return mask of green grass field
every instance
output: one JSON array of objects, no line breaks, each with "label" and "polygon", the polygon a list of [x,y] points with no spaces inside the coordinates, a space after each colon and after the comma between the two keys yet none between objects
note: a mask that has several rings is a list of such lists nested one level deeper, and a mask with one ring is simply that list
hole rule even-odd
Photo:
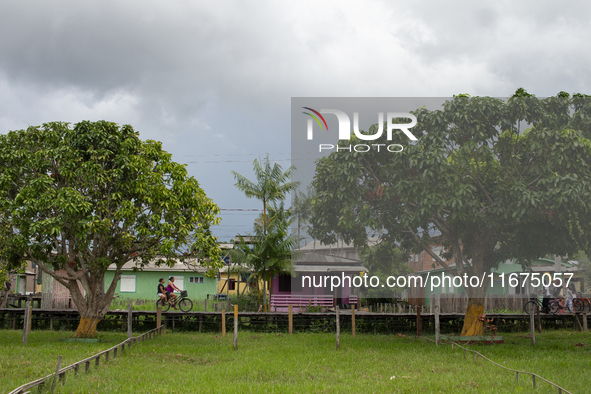
[{"label": "green grass field", "polygon": [[[136,345],[119,357],[86,374],[82,373],[77,377],[68,373],[66,385],[57,387],[56,393],[360,393],[556,393],[557,389],[538,381],[536,390],[532,389],[531,377],[521,375],[519,383],[515,383],[515,375],[482,360],[476,364],[470,354],[465,361],[462,350],[452,350],[449,345],[440,346],[408,337],[377,335],[341,336],[341,350],[335,350],[334,334],[265,334],[239,332],[238,351],[232,349],[232,336],[191,333],[173,333],[169,330],[166,335]],[[534,372],[564,387],[574,393],[590,392],[591,334],[562,331],[549,331],[537,336],[538,344],[533,348],[525,334],[507,334],[502,345],[475,345],[471,347],[507,367]],[[0,331],[0,384],[7,392],[24,383],[52,372],[59,354],[64,356],[64,365],[80,360],[125,339],[124,334],[102,333],[105,341],[98,344],[62,343],[57,340],[70,334],[63,332],[32,332],[27,347],[20,345],[21,331]]]}]

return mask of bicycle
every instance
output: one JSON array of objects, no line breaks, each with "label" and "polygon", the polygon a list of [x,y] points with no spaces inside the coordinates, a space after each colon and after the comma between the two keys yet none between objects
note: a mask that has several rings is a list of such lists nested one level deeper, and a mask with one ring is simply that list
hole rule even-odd
[{"label": "bicycle", "polygon": [[528,302],[524,305],[524,309],[525,313],[529,314],[532,312],[536,315],[541,308],[542,308],[542,304],[539,299],[537,295],[532,295],[532,296]]},{"label": "bicycle", "polygon": [[577,312],[591,312],[591,300],[585,295],[579,292],[578,294],[577,292],[577,299],[581,301],[582,303],[582,307],[580,311]]},{"label": "bicycle", "polygon": [[188,312],[192,309],[193,305],[192,301],[188,297],[188,291],[181,291],[180,298],[173,300],[163,301],[160,299],[156,301],[156,307],[162,307],[162,311],[165,312],[169,310],[171,305],[175,303],[177,304],[180,310],[184,312]]},{"label": "bicycle", "polygon": [[[533,311],[534,314],[537,314],[540,309],[542,308],[542,304],[539,299],[537,295],[532,295],[532,297],[524,306],[524,310],[528,315]],[[551,299],[548,303],[548,313],[552,314],[556,314],[560,311],[565,309],[566,307],[561,303],[561,299],[555,298],[557,299]],[[573,309],[575,313],[580,312],[584,310],[584,302],[576,298],[573,301]]]},{"label": "bicycle", "polygon": [[[567,299],[556,299],[549,302],[550,314],[556,314],[567,309],[567,306],[562,303]],[[578,298],[572,298],[572,310],[569,310],[570,313],[582,313],[585,309],[585,302]]]}]

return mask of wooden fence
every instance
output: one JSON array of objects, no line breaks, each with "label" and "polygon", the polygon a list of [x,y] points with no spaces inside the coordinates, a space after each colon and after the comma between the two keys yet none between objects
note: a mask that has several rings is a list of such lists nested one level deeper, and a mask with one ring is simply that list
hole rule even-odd
[{"label": "wooden fence", "polygon": [[54,373],[23,385],[13,390],[8,394],[23,394],[27,392],[32,388],[40,386],[39,389],[41,391],[43,386],[50,384],[57,378],[60,383],[65,383],[66,375],[67,371],[73,371],[75,376],[79,371],[82,366],[85,372],[89,371],[90,367],[93,362],[98,367],[102,356],[104,356],[104,361],[108,362],[111,353],[113,359],[117,357],[118,353],[123,354],[127,345],[128,351],[135,342],[142,342],[148,339],[153,338],[157,335],[163,334],[165,329],[163,325],[138,336],[130,338],[110,348],[85,359],[58,370]]},{"label": "wooden fence", "polygon": [[[498,295],[490,296],[490,295],[486,298],[484,307],[485,313],[498,312],[502,311],[507,312],[522,313],[525,304],[530,299],[522,296],[508,295]],[[440,302],[440,313],[465,313],[468,301],[467,296],[465,295],[449,294],[441,295]],[[434,304],[434,295],[432,295],[430,300],[431,309]]]}]

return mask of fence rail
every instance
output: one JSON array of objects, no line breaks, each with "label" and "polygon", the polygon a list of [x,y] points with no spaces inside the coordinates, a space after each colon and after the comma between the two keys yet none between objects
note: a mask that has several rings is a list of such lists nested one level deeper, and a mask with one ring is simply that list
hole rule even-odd
[{"label": "fence rail", "polygon": [[[518,382],[520,373],[532,376],[532,380],[533,388],[536,389],[536,378],[542,380],[558,389],[559,394],[563,393],[572,394],[571,392],[556,384],[534,373],[526,371],[522,371],[509,368],[497,363],[483,355],[479,352],[471,349],[468,349],[453,341],[441,344],[451,344],[452,352],[454,349],[454,345],[464,350],[464,358],[466,358],[466,352],[470,352],[474,353],[475,357],[475,362],[477,362],[478,356],[497,366],[509,371],[516,373],[516,382]],[[424,337],[416,337],[430,341],[435,343],[437,342],[432,339]]]},{"label": "fence rail", "polygon": [[126,339],[126,340],[110,348],[87,358],[60,369],[54,373],[25,384],[13,390],[8,394],[17,394],[26,393],[26,390],[39,386],[43,386],[47,383],[51,382],[57,378],[60,382],[65,383],[66,373],[73,370],[75,375],[79,372],[80,367],[84,365],[85,372],[88,372],[93,361],[98,368],[101,356],[104,356],[105,362],[108,362],[110,353],[113,353],[113,358],[117,357],[118,349],[122,355],[125,350],[126,344],[128,351],[131,347],[131,345],[137,342],[141,342],[154,337],[163,333],[164,326],[161,326],[146,332],[139,336]]}]

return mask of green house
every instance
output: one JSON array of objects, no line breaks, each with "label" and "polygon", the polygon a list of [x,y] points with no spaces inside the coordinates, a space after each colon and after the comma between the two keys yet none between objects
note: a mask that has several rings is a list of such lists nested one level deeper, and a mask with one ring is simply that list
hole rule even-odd
[{"label": "green house", "polygon": [[[172,267],[165,265],[158,266],[155,264],[151,263],[141,269],[137,268],[135,261],[131,261],[124,264],[121,274],[121,279],[117,284],[117,288],[115,292],[120,298],[141,299],[152,299],[156,300],[158,282],[160,278],[165,278],[165,287],[171,276],[175,278],[175,285],[182,290],[188,291],[189,298],[198,300],[207,298],[208,294],[216,294],[218,278],[210,278],[205,276],[206,268],[200,266],[198,263],[189,261],[188,265],[177,261]],[[115,268],[112,264],[105,274],[105,291],[107,290],[113,279],[115,272]]]}]

